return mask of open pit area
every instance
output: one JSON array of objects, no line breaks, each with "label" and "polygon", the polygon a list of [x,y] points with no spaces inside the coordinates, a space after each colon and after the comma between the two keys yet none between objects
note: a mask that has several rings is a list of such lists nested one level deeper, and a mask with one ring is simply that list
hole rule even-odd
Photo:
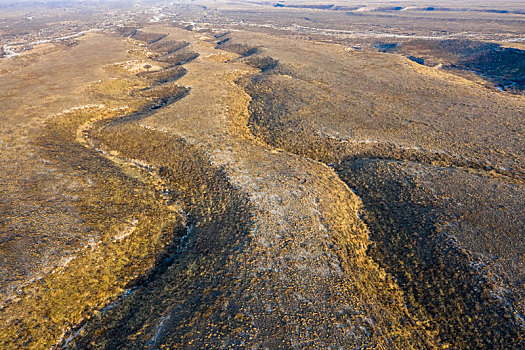
[{"label": "open pit area", "polygon": [[380,1],[359,2],[295,1],[62,1],[48,2],[0,0],[0,307],[0,349],[525,349],[525,9],[519,1],[482,2]]}]

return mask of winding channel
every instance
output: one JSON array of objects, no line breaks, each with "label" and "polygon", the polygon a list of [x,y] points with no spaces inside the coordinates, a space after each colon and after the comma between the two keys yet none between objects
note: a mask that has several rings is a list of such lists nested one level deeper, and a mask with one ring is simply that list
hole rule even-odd
[{"label": "winding channel", "polygon": [[436,348],[436,335],[424,325],[427,314],[407,310],[402,289],[368,253],[370,229],[360,215],[363,205],[361,200],[330,166],[302,155],[274,148],[254,136],[248,126],[250,97],[235,82],[242,76],[259,73],[255,69],[229,59],[232,54],[213,48],[211,44],[182,33],[200,57],[185,64],[188,73],[177,81],[190,92],[167,106],[144,113],[90,121],[77,130],[77,141],[99,153],[119,166],[127,165],[141,168],[159,181],[168,199],[182,198],[182,211],[192,221],[185,235],[180,236],[166,263],[161,263],[125,297],[74,332],[63,346],[81,348],[93,342],[102,347],[111,348],[119,345],[117,335],[129,340],[125,348],[191,345],[196,348],[205,348],[213,344],[272,346],[271,339],[281,339],[288,348],[321,347],[336,344],[348,347],[375,346],[382,348]]}]

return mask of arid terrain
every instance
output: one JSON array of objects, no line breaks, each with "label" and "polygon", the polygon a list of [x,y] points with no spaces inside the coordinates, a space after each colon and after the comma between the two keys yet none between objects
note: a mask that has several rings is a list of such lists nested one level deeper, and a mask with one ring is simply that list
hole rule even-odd
[{"label": "arid terrain", "polygon": [[31,1],[0,0],[0,349],[525,349],[525,4],[520,1],[370,1],[366,2],[288,1]]}]

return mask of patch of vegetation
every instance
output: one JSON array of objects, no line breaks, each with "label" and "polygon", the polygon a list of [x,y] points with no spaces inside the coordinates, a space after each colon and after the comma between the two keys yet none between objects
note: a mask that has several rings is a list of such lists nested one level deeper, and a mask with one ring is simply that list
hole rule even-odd
[{"label": "patch of vegetation", "polygon": [[165,84],[156,85],[152,87],[144,89],[137,90],[133,92],[132,96],[139,96],[151,100],[152,102],[150,109],[157,109],[171,104],[180,99],[189,92],[189,88],[172,83],[163,83]]},{"label": "patch of vegetation", "polygon": [[167,34],[157,33],[151,33],[140,31],[138,31],[130,37],[136,40],[142,41],[148,44],[152,44],[158,41],[159,41],[167,36]]},{"label": "patch of vegetation", "polygon": [[171,54],[161,56],[153,58],[153,60],[169,64],[171,66],[182,65],[198,57],[199,55],[198,53],[191,51],[187,50],[189,51],[178,51]]},{"label": "patch of vegetation", "polygon": [[[73,178],[86,178],[90,189],[78,192],[78,199],[72,203],[81,219],[79,223],[89,232],[85,239],[85,246],[62,267],[21,289],[18,298],[3,305],[4,315],[18,315],[14,317],[0,318],[3,327],[0,333],[0,346],[11,348],[25,344],[32,349],[51,348],[62,338],[67,339],[73,332],[70,327],[80,324],[88,319],[127,288],[136,286],[158,274],[166,268],[166,261],[182,245],[189,226],[194,224],[176,202],[176,195],[167,198],[165,184],[161,178],[166,170],[160,167],[157,175],[151,166],[115,156],[115,152],[97,151],[86,139],[89,126],[97,120],[113,120],[121,109],[108,107],[117,104],[119,99],[126,100],[128,111],[147,111],[167,105],[183,97],[187,93],[187,89],[176,84],[150,80],[152,87],[143,89],[145,83],[135,79],[122,77],[117,79],[109,79],[93,84],[87,91],[109,106],[76,109],[52,118],[35,141],[41,155],[52,162],[54,167]],[[168,68],[164,75],[153,76],[159,79],[179,74],[184,70]],[[126,96],[131,93],[135,98],[131,101]]]},{"label": "patch of vegetation", "polygon": [[126,27],[118,27],[116,30],[119,35],[126,37],[132,37],[137,34],[138,29],[135,27],[128,27],[124,26]]},{"label": "patch of vegetation", "polygon": [[157,84],[163,84],[173,82],[177,80],[186,74],[186,69],[181,66],[174,66],[169,68],[158,71],[151,71],[141,72],[137,74],[138,77],[146,79],[151,82]]},{"label": "patch of vegetation", "polygon": [[506,48],[502,47],[498,44],[461,39],[455,39],[453,40],[411,40],[396,47],[389,49],[409,56],[413,54],[423,59],[427,59],[431,65],[442,64],[446,67],[455,69],[470,70],[491,81],[502,88],[508,87],[509,90],[519,91],[525,89],[525,51],[513,48]]},{"label": "patch of vegetation", "polygon": [[[91,229],[84,249],[65,266],[22,289],[17,300],[13,300],[3,308],[2,315],[17,315],[13,317],[1,317],[0,347],[13,348],[23,345],[34,350],[53,347],[69,326],[80,323],[106,304],[108,300],[121,293],[130,281],[150,270],[155,265],[155,259],[173,239],[179,227],[184,226],[184,218],[166,208],[163,198],[149,183],[128,175],[123,169],[101,156],[98,152],[78,144],[75,139],[77,128],[85,122],[102,114],[111,117],[111,112],[96,109],[69,113],[51,120],[38,142],[43,157],[51,160],[67,174],[89,178],[92,184],[87,191],[80,192],[78,201],[73,203],[82,220],[80,224]],[[129,230],[131,235],[120,238],[122,233]]]},{"label": "patch of vegetation", "polygon": [[248,56],[243,62],[251,66],[259,69],[263,72],[274,69],[277,65],[278,61],[268,56],[260,57],[262,56]]},{"label": "patch of vegetation", "polygon": [[[363,201],[364,207],[362,211],[365,221],[370,228],[371,239],[374,243],[368,252],[390,273],[397,278],[399,285],[404,289],[409,310],[423,320],[429,320],[428,328],[438,330],[440,343],[455,348],[519,348],[525,339],[525,332],[513,316],[517,312],[510,304],[503,302],[493,292],[499,289],[496,276],[486,271],[482,274],[471,266],[477,259],[458,245],[446,226],[448,222],[455,221],[460,212],[457,207],[452,213],[443,208],[439,200],[432,196],[432,189],[406,176],[412,166],[421,172],[432,171],[430,167],[417,166],[409,163],[362,159],[340,163],[336,167],[343,180],[353,188]],[[466,186],[477,177],[457,171],[453,177],[462,186]],[[505,232],[512,234],[512,223]],[[456,198],[465,204],[468,198]],[[447,186],[439,183],[440,179],[436,178],[437,186]],[[478,231],[486,223],[479,223]],[[437,169],[444,173],[446,169]],[[462,191],[456,191],[458,197]]]},{"label": "patch of vegetation", "polygon": [[[139,128],[129,123],[113,123],[107,127],[102,126],[92,135],[110,149],[117,149],[122,156],[134,159],[146,159],[157,166],[160,175],[168,185],[173,200],[180,201],[191,222],[185,240],[176,245],[171,254],[137,286],[132,295],[121,301],[120,305],[98,314],[80,333],[79,338],[70,343],[70,347],[82,349],[94,346],[98,348],[139,348],[161,343],[167,346],[179,347],[185,344],[203,348],[211,346],[200,334],[222,334],[229,338],[228,343],[239,346],[255,334],[246,331],[249,326],[236,308],[220,307],[224,303],[221,296],[225,289],[234,290],[239,277],[232,262],[247,243],[246,236],[251,224],[249,202],[247,197],[233,188],[220,170],[209,165],[208,158],[195,148],[172,136]],[[162,320],[162,329],[157,326]],[[208,315],[204,320],[202,314]]]},{"label": "patch of vegetation", "polygon": [[215,48],[235,53],[243,57],[247,57],[255,54],[258,52],[258,48],[253,46],[248,45],[239,43],[233,43],[229,38],[225,38],[217,43]]},{"label": "patch of vegetation", "polygon": [[[339,108],[352,98],[338,93],[345,83],[330,76],[327,70],[335,71],[337,66],[326,64],[326,68],[306,68],[291,75],[263,74],[242,79],[238,82],[251,95],[249,127],[254,134],[272,146],[327,163],[334,163],[345,182],[363,198],[365,219],[371,230],[371,238],[376,244],[370,251],[376,260],[400,281],[400,285],[405,292],[406,302],[414,318],[439,331],[438,342],[444,346],[467,348],[472,344],[478,347],[504,346],[509,343],[517,346],[524,341],[524,331],[516,315],[519,311],[519,303],[512,304],[493,295],[500,287],[492,282],[496,273],[472,269],[475,259],[469,252],[450,243],[452,239],[437,228],[444,215],[452,215],[460,210],[447,208],[439,212],[436,202],[432,202],[429,189],[400,171],[386,172],[380,166],[368,168],[368,164],[390,164],[393,169],[400,159],[427,164],[430,170],[439,165],[485,171],[485,176],[494,169],[481,162],[442,152],[433,152],[420,147],[403,147],[392,142],[384,142],[381,134],[370,140],[362,136],[355,141],[350,137],[326,135],[328,129],[335,122],[334,130],[341,132],[344,121],[360,118],[358,103],[349,103],[348,108]],[[361,128],[395,130],[394,124],[379,127],[377,123],[385,120],[369,116],[360,124]],[[449,195],[458,201],[466,203],[457,190]],[[476,222],[471,225],[479,230],[488,223]],[[509,176],[519,177],[520,171],[508,172]],[[468,210],[475,211],[478,204],[472,202]],[[478,244],[479,249],[486,252],[488,245]],[[491,180],[487,180],[483,188],[489,188]],[[383,100],[388,99],[385,89],[382,93]],[[360,166],[367,167],[368,171],[361,173]],[[519,210],[519,204],[514,204],[512,211]],[[453,186],[463,186],[459,180]],[[515,286],[519,292],[523,287]]]},{"label": "patch of vegetation", "polygon": [[101,81],[92,85],[89,89],[89,93],[90,93],[99,98],[105,98],[109,96],[113,96],[118,95],[122,93],[126,95],[135,89],[144,87],[144,84],[138,81],[125,78],[117,78],[115,79],[109,79]]},{"label": "patch of vegetation", "polygon": [[170,40],[160,40],[148,45],[148,49],[164,54],[170,54],[174,52],[182,49],[190,45],[189,44],[189,43],[184,41]]}]

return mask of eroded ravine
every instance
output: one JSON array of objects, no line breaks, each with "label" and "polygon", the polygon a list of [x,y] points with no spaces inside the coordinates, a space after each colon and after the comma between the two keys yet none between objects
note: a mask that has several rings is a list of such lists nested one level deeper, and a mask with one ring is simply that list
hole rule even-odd
[{"label": "eroded ravine", "polygon": [[[30,320],[29,313],[46,315],[48,322],[11,320],[10,346],[39,338],[34,347],[50,346],[62,338],[61,346],[69,348],[232,348],[241,347],[296,348],[325,348],[330,346],[388,348],[435,348],[452,344],[465,347],[442,334],[456,334],[455,324],[443,319],[442,305],[455,301],[450,311],[462,323],[472,315],[468,308],[477,309],[483,289],[466,298],[478,275],[473,274],[462,285],[456,282],[471,272],[453,246],[446,256],[432,234],[435,227],[420,219],[429,213],[419,206],[406,214],[402,195],[390,197],[389,186],[404,188],[405,173],[385,172],[384,182],[368,181],[380,172],[367,164],[378,160],[359,159],[338,169],[340,176],[314,153],[299,152],[286,140],[279,145],[254,136],[250,128],[250,97],[237,83],[241,77],[260,73],[240,61],[239,55],[215,48],[213,40],[195,32],[155,26],[144,37],[163,37],[155,42],[162,47],[162,40],[184,40],[183,51],[164,59],[172,64],[184,63],[187,72],[171,67],[152,74],[140,74],[141,82],[132,84],[135,103],[126,109],[89,109],[55,118],[39,142],[43,151],[72,171],[84,171],[104,185],[88,201],[80,203],[86,222],[106,234],[93,249],[73,259],[63,271],[38,283],[28,301],[11,303],[8,310]],[[481,343],[490,336],[499,341],[520,341],[515,328],[504,320],[512,309],[502,311],[500,302],[486,309],[495,314],[467,327],[464,340],[488,330],[494,321],[498,326],[480,337]],[[421,260],[420,252],[428,252],[428,246],[436,252],[440,264],[458,260],[451,270],[440,265],[422,278],[420,268],[436,265]],[[436,299],[437,314],[419,299],[420,288],[429,290],[430,300],[447,287],[454,292]],[[423,227],[422,239],[430,242],[419,251],[402,240],[412,240],[413,226]],[[371,236],[378,243],[382,238],[399,239],[378,248],[369,250]],[[391,206],[381,207],[374,201],[385,202],[382,192]],[[348,183],[359,193],[365,204],[348,188]],[[114,215],[114,226],[103,227]],[[463,311],[467,313],[453,313],[456,305]],[[455,275],[457,266],[466,271]],[[397,227],[409,226],[399,234]],[[398,258],[407,252],[408,259]],[[383,229],[393,223],[391,231]]]},{"label": "eroded ravine", "polygon": [[[507,318],[514,312],[512,307],[484,294],[498,286],[470,268],[470,257],[436,231],[434,218],[424,209],[413,209],[414,216],[407,215],[406,202],[398,204],[405,212],[397,223],[398,207],[379,207],[367,196],[376,193],[375,188],[363,193],[367,207],[362,209],[357,198],[330,168],[302,156],[294,156],[295,149],[280,145],[293,152],[277,151],[253,137],[248,129],[247,96],[233,84],[242,75],[255,73],[242,64],[225,61],[229,53],[213,51],[208,43],[191,42],[203,58],[188,64],[190,74],[179,82],[191,87],[191,93],[175,105],[148,117],[118,119],[99,128],[94,139],[133,158],[144,156],[144,151],[162,139],[170,139],[169,144],[176,144],[174,137],[206,151],[203,161],[209,156],[213,165],[223,169],[225,178],[249,197],[251,218],[242,253],[227,253],[232,269],[215,281],[197,279],[190,289],[199,296],[209,283],[215,284],[215,295],[222,295],[227,288],[226,307],[218,306],[208,299],[204,305],[197,301],[192,304],[214,321],[197,327],[198,316],[187,313],[179,298],[161,291],[169,283],[175,287],[181,283],[180,270],[174,266],[147,282],[141,291],[126,299],[122,308],[116,308],[82,331],[76,346],[84,347],[93,339],[90,334],[101,328],[106,329],[100,345],[111,347],[124,346],[118,342],[104,343],[118,335],[125,335],[134,342],[124,347],[156,347],[162,344],[177,347],[190,344],[197,348],[211,346],[249,344],[294,347],[320,347],[330,344],[433,347],[435,339],[443,346],[469,347],[467,343],[458,342],[456,336],[485,347],[487,338],[500,344],[520,344],[520,327]],[[379,242],[389,235],[398,239],[399,244],[386,243],[381,254],[372,249],[373,256],[402,283],[405,294],[378,269],[365,250],[368,245],[367,228],[356,218],[357,210],[364,210],[366,222],[372,227],[374,241]],[[376,331],[354,337],[340,335],[344,318],[353,330],[366,319],[366,314],[379,326]],[[151,300],[164,300],[162,310],[136,318],[130,314],[138,307],[151,309]],[[291,329],[289,324],[306,324],[309,329],[323,329],[311,340],[299,328]],[[347,183],[361,186],[359,181],[350,179],[349,174],[360,176],[359,169],[352,168],[348,174],[344,168],[338,168]],[[223,319],[243,319],[241,334],[235,333]],[[385,326],[394,315],[403,315],[409,324]],[[135,140],[151,140],[145,143],[135,141],[133,148],[114,141],[130,136]],[[177,164],[166,159],[158,165],[167,175]],[[377,316],[377,305],[387,304],[387,315]],[[420,240],[411,246],[413,231],[421,232]],[[480,318],[473,314],[481,305],[484,309]],[[446,315],[454,314],[458,323],[448,321]],[[296,293],[283,300],[291,286]],[[240,275],[245,276],[232,285],[231,278]],[[195,254],[191,259],[199,259],[199,249],[187,254]],[[357,295],[361,300],[342,306],[344,301],[355,300]],[[330,315],[334,310],[339,310],[334,316],[320,318],[319,314]],[[313,304],[312,300],[327,298],[331,300]],[[383,231],[393,221],[393,232]],[[400,252],[414,259],[399,259]],[[244,316],[233,314],[233,310],[243,310]],[[210,208],[216,205],[213,200],[203,206]],[[385,202],[397,203],[394,198],[384,198]],[[360,276],[359,281],[349,279],[349,275]],[[184,320],[192,320],[183,327],[178,323]],[[171,149],[160,141],[162,151]],[[476,173],[485,168],[474,164]],[[203,98],[210,99],[210,104],[202,104]],[[217,310],[221,310],[219,321],[215,318]],[[219,107],[227,100],[229,108]],[[434,251],[435,258],[424,257]],[[385,183],[389,183],[388,174],[384,174]],[[150,159],[161,158],[156,152]],[[391,286],[386,292],[377,289]],[[393,332],[402,336],[390,338]],[[354,310],[352,318],[345,314]],[[430,155],[429,163],[437,162]],[[371,186],[365,179],[362,186]],[[443,312],[442,305],[451,306]],[[177,267],[179,257],[172,262]],[[251,285],[248,290],[239,285]],[[338,329],[332,329],[335,319]],[[470,164],[457,163],[466,168]],[[200,337],[207,333],[207,341]],[[285,319],[281,324],[274,322]],[[266,293],[254,292],[272,290]]]},{"label": "eroded ravine", "polygon": [[234,82],[240,75],[255,72],[243,64],[225,61],[230,54],[213,49],[210,43],[197,40],[190,34],[173,29],[174,34],[185,36],[200,57],[186,65],[188,73],[177,82],[190,88],[190,93],[178,102],[148,117],[120,119],[93,128],[89,135],[93,142],[126,158],[139,159],[161,170],[175,198],[180,199],[196,226],[184,252],[173,257],[173,261],[162,274],[148,280],[131,295],[87,325],[68,346],[120,348],[171,346],[200,348],[244,345],[295,348],[322,348],[330,345],[417,348],[431,347],[432,337],[406,313],[399,287],[365,254],[368,243],[367,229],[356,215],[361,203],[331,169],[322,164],[286,152],[274,151],[255,141],[246,128],[248,97]]},{"label": "eroded ravine", "polygon": [[[132,281],[149,272],[173,241],[177,241],[187,231],[185,225],[189,221],[175,203],[169,203],[162,192],[156,177],[150,175],[146,166],[129,162],[119,163],[104,157],[97,151],[78,142],[78,134],[85,124],[97,119],[112,118],[127,111],[139,108],[144,99],[132,99],[121,93],[131,88],[141,89],[145,84],[121,77],[98,81],[94,78],[106,76],[118,60],[138,58],[125,50],[137,48],[122,40],[105,34],[87,37],[76,48],[59,51],[56,56],[49,55],[27,70],[44,68],[48,64],[64,58],[60,53],[67,50],[72,62],[56,68],[56,78],[43,78],[44,84],[53,85],[56,89],[39,89],[35,97],[31,84],[41,85],[40,81],[24,86],[28,94],[41,109],[24,119],[19,116],[26,110],[15,110],[21,125],[7,130],[17,135],[18,129],[24,129],[26,136],[18,149],[20,157],[13,161],[25,179],[7,179],[6,194],[13,195],[10,185],[23,195],[14,198],[14,210],[37,204],[42,210],[29,212],[30,221],[19,215],[17,226],[1,226],[4,237],[14,237],[13,244],[2,245],[2,253],[21,255],[14,262],[25,274],[17,275],[7,263],[2,273],[7,272],[17,278],[3,279],[0,319],[0,347],[37,349],[50,348],[65,337],[69,328],[82,322],[125,290]],[[90,51],[97,51],[97,60],[86,63],[93,56],[83,57]],[[70,76],[83,76],[77,80],[64,78],[65,71],[72,72]],[[63,86],[55,83],[62,79],[68,82]],[[31,242],[31,236],[39,237],[35,243]],[[33,264],[41,268],[34,273]],[[78,100],[79,89],[84,95]]]},{"label": "eroded ravine", "polygon": [[[406,302],[411,312],[423,320],[428,320],[428,329],[438,330],[437,339],[441,345],[461,348],[502,346],[521,348],[524,337],[523,308],[520,301],[523,297],[523,273],[519,266],[525,246],[521,245],[523,228],[522,205],[525,195],[522,187],[523,175],[518,152],[513,157],[517,159],[513,169],[499,169],[444,151],[429,152],[421,147],[401,145],[386,141],[354,140],[348,137],[338,139],[325,134],[323,124],[315,124],[320,114],[335,115],[339,110],[330,111],[331,104],[322,105],[297,84],[287,83],[295,79],[306,84],[321,84],[317,81],[309,82],[296,77],[289,60],[280,66],[254,77],[239,82],[253,98],[250,107],[250,129],[259,137],[270,145],[307,157],[332,164],[344,181],[362,198],[364,219],[371,229],[371,238],[374,243],[369,252],[387,271],[397,278],[405,293]],[[282,87],[277,78],[272,81],[272,74],[281,75]],[[286,60],[290,58],[277,50]]]}]

